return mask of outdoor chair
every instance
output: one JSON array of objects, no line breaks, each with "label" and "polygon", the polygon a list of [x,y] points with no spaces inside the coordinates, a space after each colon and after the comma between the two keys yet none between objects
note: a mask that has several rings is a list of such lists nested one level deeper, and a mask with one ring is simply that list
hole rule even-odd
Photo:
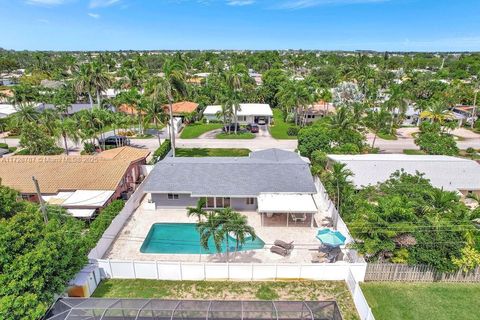
[{"label": "outdoor chair", "polygon": [[292,216],[292,220],[295,222],[304,222],[306,221],[307,217],[305,213],[301,214],[296,214],[292,213],[291,216]]},{"label": "outdoor chair", "polygon": [[288,243],[281,240],[275,240],[274,245],[285,249],[288,250],[293,250],[294,248],[293,241]]},{"label": "outdoor chair", "polygon": [[290,254],[290,250],[287,250],[278,246],[273,245],[270,249],[271,252],[274,253],[278,254],[284,257]]},{"label": "outdoor chair", "polygon": [[312,253],[312,258],[311,262],[314,263],[322,263],[329,262],[324,253]]}]

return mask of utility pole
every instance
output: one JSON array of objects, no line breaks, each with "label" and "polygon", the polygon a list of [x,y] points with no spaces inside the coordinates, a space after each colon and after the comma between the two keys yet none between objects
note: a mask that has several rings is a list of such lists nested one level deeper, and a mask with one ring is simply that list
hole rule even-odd
[{"label": "utility pole", "polygon": [[48,219],[46,210],[45,203],[41,195],[39,184],[37,179],[33,176],[32,177],[33,183],[34,183],[37,195],[39,199],[41,209],[44,219],[45,224],[49,223],[48,222]]}]

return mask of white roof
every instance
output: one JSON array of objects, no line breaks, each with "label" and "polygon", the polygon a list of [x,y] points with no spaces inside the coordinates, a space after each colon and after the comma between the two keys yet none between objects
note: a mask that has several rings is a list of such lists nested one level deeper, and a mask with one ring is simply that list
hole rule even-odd
[{"label": "white roof", "polygon": [[[240,110],[238,110],[237,115],[240,116],[273,116],[272,110],[268,104],[242,103],[244,104],[240,104]],[[203,113],[205,115],[217,115],[217,113],[221,111],[221,105],[212,105],[211,106],[207,106]]]},{"label": "white roof", "polygon": [[17,111],[13,105],[9,104],[0,104],[0,118],[6,117],[17,112]]},{"label": "white roof", "polygon": [[93,215],[95,211],[95,209],[67,209],[67,210],[73,217],[80,218],[91,218]]},{"label": "white roof", "polygon": [[97,207],[95,208],[103,207],[105,203],[109,200],[114,193],[114,191],[108,190],[77,190],[69,197],[62,203],[62,206],[67,207]]},{"label": "white roof", "polygon": [[386,181],[390,176],[394,172],[402,169],[406,172],[412,174],[416,172],[424,173],[424,177],[430,180],[431,184],[436,187],[451,191],[460,190],[480,190],[480,165],[475,161],[456,157],[437,155],[416,155],[394,154],[366,154],[362,155],[328,155],[328,158],[334,161],[345,163],[354,174],[352,181],[356,187],[371,185]]},{"label": "white roof", "polygon": [[266,194],[261,194],[257,197],[258,207],[258,212],[275,213],[316,213],[318,210],[312,196],[308,194],[292,194],[270,193],[264,193]]}]

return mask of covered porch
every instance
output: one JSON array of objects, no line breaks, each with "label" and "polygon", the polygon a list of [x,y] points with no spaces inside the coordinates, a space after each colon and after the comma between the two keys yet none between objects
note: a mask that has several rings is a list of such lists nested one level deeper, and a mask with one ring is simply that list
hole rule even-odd
[{"label": "covered porch", "polygon": [[257,211],[261,214],[261,225],[267,227],[317,227],[314,217],[318,210],[311,194],[289,194],[269,193],[267,194],[261,194],[257,199],[258,203],[258,207]]}]

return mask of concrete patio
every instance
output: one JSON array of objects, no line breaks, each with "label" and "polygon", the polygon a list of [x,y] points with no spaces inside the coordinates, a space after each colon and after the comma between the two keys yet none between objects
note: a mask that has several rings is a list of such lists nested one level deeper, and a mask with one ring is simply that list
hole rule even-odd
[{"label": "concrete patio", "polygon": [[[182,261],[189,262],[220,262],[226,260],[225,254],[199,255],[195,254],[161,254],[141,253],[140,248],[151,227],[155,223],[197,223],[197,218],[187,218],[186,209],[154,209],[146,197],[139,208],[133,213],[104,257],[109,259],[132,260]],[[279,226],[261,226],[261,215],[256,212],[240,212],[247,217],[250,225],[255,228],[258,237],[265,241],[265,248],[260,250],[242,251],[230,256],[230,262],[256,263],[260,262],[269,263],[310,263],[312,259],[312,254],[316,252],[320,244],[316,238],[316,234],[319,228],[311,228],[303,223],[299,226],[291,225],[287,227],[283,223]],[[288,257],[283,257],[270,252],[270,248],[277,239],[289,242],[294,240],[295,248]],[[326,214],[322,211],[314,215],[315,225],[320,225]]]}]

